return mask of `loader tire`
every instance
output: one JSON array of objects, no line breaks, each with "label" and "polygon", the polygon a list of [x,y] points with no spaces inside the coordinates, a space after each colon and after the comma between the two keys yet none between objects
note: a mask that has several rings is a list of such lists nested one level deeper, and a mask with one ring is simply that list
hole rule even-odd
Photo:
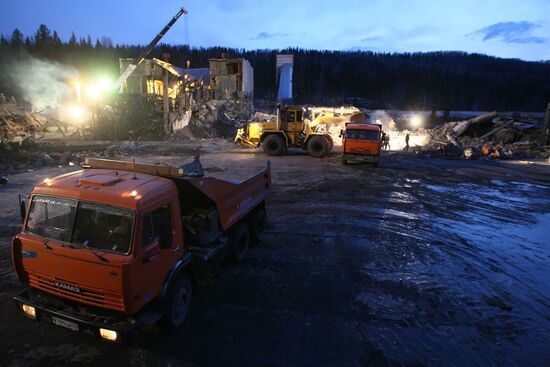
[{"label": "loader tire", "polygon": [[260,207],[253,212],[250,219],[249,223],[250,233],[250,241],[253,246],[261,243],[267,226],[267,217],[266,212],[264,207]]},{"label": "loader tire", "polygon": [[168,292],[163,312],[162,324],[166,330],[174,330],[183,324],[187,316],[192,297],[192,284],[189,276],[185,274],[181,274],[175,279]]},{"label": "loader tire", "polygon": [[285,149],[286,145],[283,138],[279,135],[275,134],[271,134],[266,137],[262,144],[264,152],[268,155],[273,156],[281,155]]},{"label": "loader tire", "polygon": [[319,158],[323,158],[329,153],[330,149],[330,145],[327,138],[320,136],[314,136],[309,139],[307,145],[307,149],[309,153],[312,157]]},{"label": "loader tire", "polygon": [[250,233],[247,225],[243,223],[239,223],[232,231],[231,236],[231,244],[230,261],[235,264],[241,262],[246,256],[249,248],[250,240]]}]

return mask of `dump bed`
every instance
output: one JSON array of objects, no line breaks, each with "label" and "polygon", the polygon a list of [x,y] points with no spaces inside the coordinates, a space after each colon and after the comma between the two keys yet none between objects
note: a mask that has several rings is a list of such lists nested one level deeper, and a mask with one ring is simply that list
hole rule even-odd
[{"label": "dump bed", "polygon": [[224,231],[228,229],[265,200],[271,184],[271,172],[270,165],[268,162],[268,166],[255,175],[241,182],[232,182],[211,177],[179,178],[173,178],[180,193],[180,204],[184,213],[186,208],[194,210],[207,210],[214,207],[218,210],[220,225]]},{"label": "dump bed", "polygon": [[271,186],[271,170],[269,161],[266,167],[255,175],[241,182],[233,182],[211,177],[202,177],[202,168],[197,159],[194,163],[193,170],[188,169],[189,166],[175,167],[99,159],[89,159],[86,163],[90,168],[117,169],[132,172],[136,172],[159,176],[170,179],[175,183],[179,193],[180,205],[183,214],[191,212],[217,210],[219,217],[219,225],[225,231],[231,227],[252,210],[264,201]]}]

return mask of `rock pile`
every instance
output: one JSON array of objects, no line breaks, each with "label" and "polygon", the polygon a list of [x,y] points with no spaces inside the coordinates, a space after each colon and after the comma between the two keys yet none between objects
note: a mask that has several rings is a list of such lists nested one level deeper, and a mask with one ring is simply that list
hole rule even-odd
[{"label": "rock pile", "polygon": [[19,143],[27,137],[32,137],[35,132],[41,131],[47,122],[46,118],[30,112],[19,112],[13,108],[0,107],[0,140],[5,143],[14,141]]},{"label": "rock pile", "polygon": [[233,137],[236,131],[236,125],[243,121],[249,120],[255,111],[252,103],[246,101],[232,100],[210,100],[203,102],[191,101],[191,116],[188,124],[179,131],[175,131],[174,138],[196,138]]},{"label": "rock pile", "polygon": [[528,120],[508,119],[498,116],[497,111],[464,121],[448,122],[441,126],[427,131],[431,139],[425,146],[415,147],[416,152],[429,155],[440,154],[452,158],[464,158],[468,159],[483,158],[488,159],[532,157],[547,158],[550,154],[550,147],[539,146],[538,141],[542,127],[538,121]]}]

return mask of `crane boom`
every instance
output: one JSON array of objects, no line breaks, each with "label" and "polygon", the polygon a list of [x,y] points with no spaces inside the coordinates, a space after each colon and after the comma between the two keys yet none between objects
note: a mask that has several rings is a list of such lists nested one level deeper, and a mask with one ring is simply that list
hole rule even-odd
[{"label": "crane boom", "polygon": [[115,83],[114,90],[120,89],[129,76],[135,71],[137,67],[154,48],[167,32],[180,17],[184,14],[188,13],[186,9],[182,7],[178,12],[166,25],[148,45],[136,59],[135,59],[133,63],[129,64],[124,72],[123,72]]}]

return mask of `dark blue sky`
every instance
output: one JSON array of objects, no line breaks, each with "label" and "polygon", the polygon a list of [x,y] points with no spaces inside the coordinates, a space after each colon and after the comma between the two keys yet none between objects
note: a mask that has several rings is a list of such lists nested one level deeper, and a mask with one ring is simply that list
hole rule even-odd
[{"label": "dark blue sky", "polygon": [[[191,46],[225,46],[251,49],[297,47],[335,50],[412,51],[456,50],[532,60],[550,60],[550,0],[462,0],[458,1],[432,0],[360,0],[316,1],[274,0],[265,2],[257,0],[192,0],[188,1],[166,0],[159,1],[101,0],[88,1],[80,0],[1,0],[0,33],[8,36],[16,26],[26,35],[32,35],[41,23],[58,32],[63,40],[67,40],[73,30],[78,37],[91,35],[93,39],[108,36],[116,43],[132,43],[147,44],[182,5],[188,9],[189,38]],[[180,20],[165,37],[165,43],[184,44],[185,29],[184,21]]]}]

